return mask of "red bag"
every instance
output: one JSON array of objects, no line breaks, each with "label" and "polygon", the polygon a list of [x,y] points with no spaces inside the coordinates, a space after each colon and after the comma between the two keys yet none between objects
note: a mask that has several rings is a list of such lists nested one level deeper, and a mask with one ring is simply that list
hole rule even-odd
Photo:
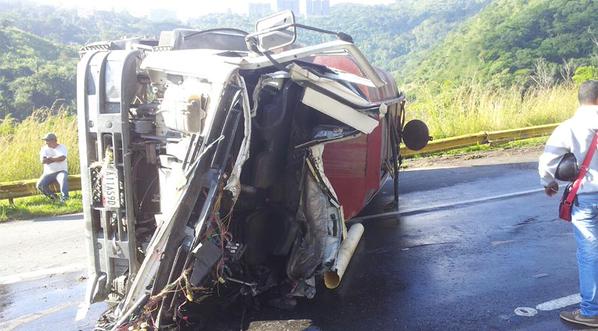
[{"label": "red bag", "polygon": [[571,195],[573,196],[573,200],[569,201],[568,198],[571,192],[572,184],[573,183],[569,183],[566,187],[563,193],[559,206],[559,216],[562,220],[570,222],[572,220],[571,218],[572,206],[575,201],[575,195]]},{"label": "red bag", "polygon": [[577,177],[574,182],[569,184],[565,189],[559,206],[559,216],[562,220],[571,222],[572,218],[571,216],[572,208],[574,203],[579,189],[581,185],[582,180],[587,172],[591,161],[598,144],[598,132],[596,132],[593,138],[592,142],[584,160],[579,170],[579,173]]}]

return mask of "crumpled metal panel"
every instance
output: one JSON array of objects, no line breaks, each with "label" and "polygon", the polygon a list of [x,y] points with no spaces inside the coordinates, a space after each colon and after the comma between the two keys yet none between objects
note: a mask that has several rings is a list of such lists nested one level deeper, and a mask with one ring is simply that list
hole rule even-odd
[{"label": "crumpled metal panel", "polygon": [[303,224],[305,231],[304,236],[298,236],[297,240],[294,245],[289,259],[287,265],[287,275],[294,280],[299,280],[311,277],[314,273],[324,257],[325,248],[327,233],[327,221],[329,218],[329,210],[330,205],[328,197],[321,189],[319,185],[310,173],[305,178],[303,194],[301,198],[301,202],[300,207],[297,213],[297,221]]}]

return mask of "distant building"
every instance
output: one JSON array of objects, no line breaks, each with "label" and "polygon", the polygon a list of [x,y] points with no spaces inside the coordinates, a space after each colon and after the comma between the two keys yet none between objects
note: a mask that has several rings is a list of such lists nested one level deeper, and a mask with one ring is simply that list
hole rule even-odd
[{"label": "distant building", "polygon": [[300,12],[304,17],[312,16],[325,16],[329,15],[330,9],[330,0],[301,0]]},{"label": "distant building", "polygon": [[275,0],[274,3],[274,11],[276,12],[286,10],[292,10],[297,16],[300,12],[300,0]]},{"label": "distant building", "polygon": [[302,15],[306,17],[311,16],[325,16],[329,15],[330,9],[330,0],[274,0],[272,6],[273,11],[276,12],[286,10],[291,10],[297,15]]},{"label": "distant building", "polygon": [[248,14],[251,16],[257,16],[261,17],[266,16],[272,13],[272,8],[270,3],[249,3],[248,6]]}]

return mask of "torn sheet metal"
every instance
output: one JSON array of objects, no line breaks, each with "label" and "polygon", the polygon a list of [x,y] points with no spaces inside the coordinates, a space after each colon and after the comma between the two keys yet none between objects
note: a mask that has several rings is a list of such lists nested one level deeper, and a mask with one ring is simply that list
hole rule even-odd
[{"label": "torn sheet metal", "polygon": [[327,225],[328,227],[328,235],[326,239],[325,253],[324,255],[323,266],[326,268],[330,267],[336,259],[343,239],[346,235],[346,229],[345,220],[342,207],[339,202],[337,194],[324,171],[323,155],[325,147],[324,143],[310,148],[310,153],[308,163],[310,170],[317,172],[317,177],[322,185],[324,185],[330,197],[330,204],[335,207],[335,214],[334,218],[330,219]]},{"label": "torn sheet metal", "polygon": [[233,199],[235,202],[241,192],[241,187],[240,178],[243,166],[246,161],[250,156],[251,129],[252,111],[249,102],[249,97],[245,81],[241,76],[237,75],[236,80],[241,88],[242,94],[242,101],[244,124],[244,135],[239,153],[236,160],[231,174],[224,189],[229,191],[233,195]]},{"label": "torn sheet metal", "polygon": [[303,82],[307,83],[307,86],[317,87],[318,89],[325,90],[347,102],[358,107],[366,109],[367,108],[374,108],[377,106],[372,104],[366,99],[360,95],[357,94],[346,86],[335,80],[321,76],[308,69],[296,64],[291,64],[289,67],[289,73],[292,80],[300,83]]},{"label": "torn sheet metal", "polygon": [[311,88],[307,87],[303,96],[302,103],[342,122],[364,133],[369,134],[379,125],[379,121],[364,114],[359,111],[340,102],[331,97],[326,95]]},{"label": "torn sheet metal", "polygon": [[327,228],[328,213],[330,206],[329,199],[313,176],[309,173],[304,180],[303,194],[301,198],[300,206],[296,216],[297,221],[304,224],[305,231],[303,236],[298,236],[293,246],[291,253],[287,262],[287,274],[289,278],[298,281],[302,279],[309,278],[314,274],[324,258],[327,233]]},{"label": "torn sheet metal", "polygon": [[264,75],[260,76],[257,84],[254,89],[252,96],[253,100],[253,107],[251,110],[251,115],[255,116],[257,112],[257,109],[260,103],[260,93],[264,87],[269,86],[273,87],[280,91],[283,87],[285,79],[287,79],[290,77],[288,73],[279,71],[271,74]]},{"label": "torn sheet metal", "polygon": [[[315,45],[297,48],[282,52],[278,54],[273,54],[272,58],[281,63],[289,62],[301,58],[308,58],[312,56],[325,54],[336,55],[349,56],[354,59],[363,73],[372,83],[376,88],[382,88],[387,84],[357,47],[352,43],[340,40],[335,40]],[[262,68],[271,64],[270,60],[264,56],[260,56],[254,57],[248,56],[246,57],[228,57],[223,59],[228,63],[239,65],[241,69],[248,70]]]},{"label": "torn sheet metal", "polygon": [[[323,258],[323,264],[325,268],[324,277],[324,282],[327,288],[333,289],[338,287],[364,231],[363,225],[359,224],[354,225],[348,232],[343,218],[342,220],[334,225],[331,221],[328,225],[333,227],[328,229],[328,235],[325,240],[325,250]],[[320,185],[324,185],[330,194],[338,201],[338,199],[333,187],[324,173],[322,156],[325,146],[322,144],[311,147],[308,162],[309,167],[315,178],[320,178]],[[342,217],[342,209],[340,205],[337,205],[338,215]],[[334,199],[330,199],[331,204]],[[335,229],[338,233],[334,233]]]},{"label": "torn sheet metal", "polygon": [[325,146],[324,144],[321,144],[310,147],[309,152],[309,156],[308,165],[313,174],[317,176],[320,179],[332,196],[338,205],[338,198],[331,183],[329,181],[324,172],[324,166],[322,157],[324,150]]}]

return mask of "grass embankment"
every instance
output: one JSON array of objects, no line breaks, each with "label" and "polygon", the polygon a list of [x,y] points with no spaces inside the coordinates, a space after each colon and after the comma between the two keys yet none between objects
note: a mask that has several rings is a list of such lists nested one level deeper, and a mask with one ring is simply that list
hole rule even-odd
[{"label": "grass embankment", "polygon": [[407,117],[420,119],[428,124],[432,136],[437,139],[487,131],[494,131],[546,124],[558,123],[570,117],[577,108],[577,87],[572,84],[556,86],[544,89],[532,88],[524,92],[519,88],[513,88],[505,90],[489,90],[478,84],[471,84],[458,87],[447,87],[427,85],[423,87],[411,87],[407,89],[409,101],[407,112]]},{"label": "grass embankment", "polygon": [[70,195],[70,199],[64,203],[52,202],[44,196],[37,196],[20,198],[14,199],[14,205],[9,204],[7,200],[0,201],[0,222],[11,220],[33,219],[37,217],[63,215],[81,212],[82,209],[81,192],[72,192]]}]

